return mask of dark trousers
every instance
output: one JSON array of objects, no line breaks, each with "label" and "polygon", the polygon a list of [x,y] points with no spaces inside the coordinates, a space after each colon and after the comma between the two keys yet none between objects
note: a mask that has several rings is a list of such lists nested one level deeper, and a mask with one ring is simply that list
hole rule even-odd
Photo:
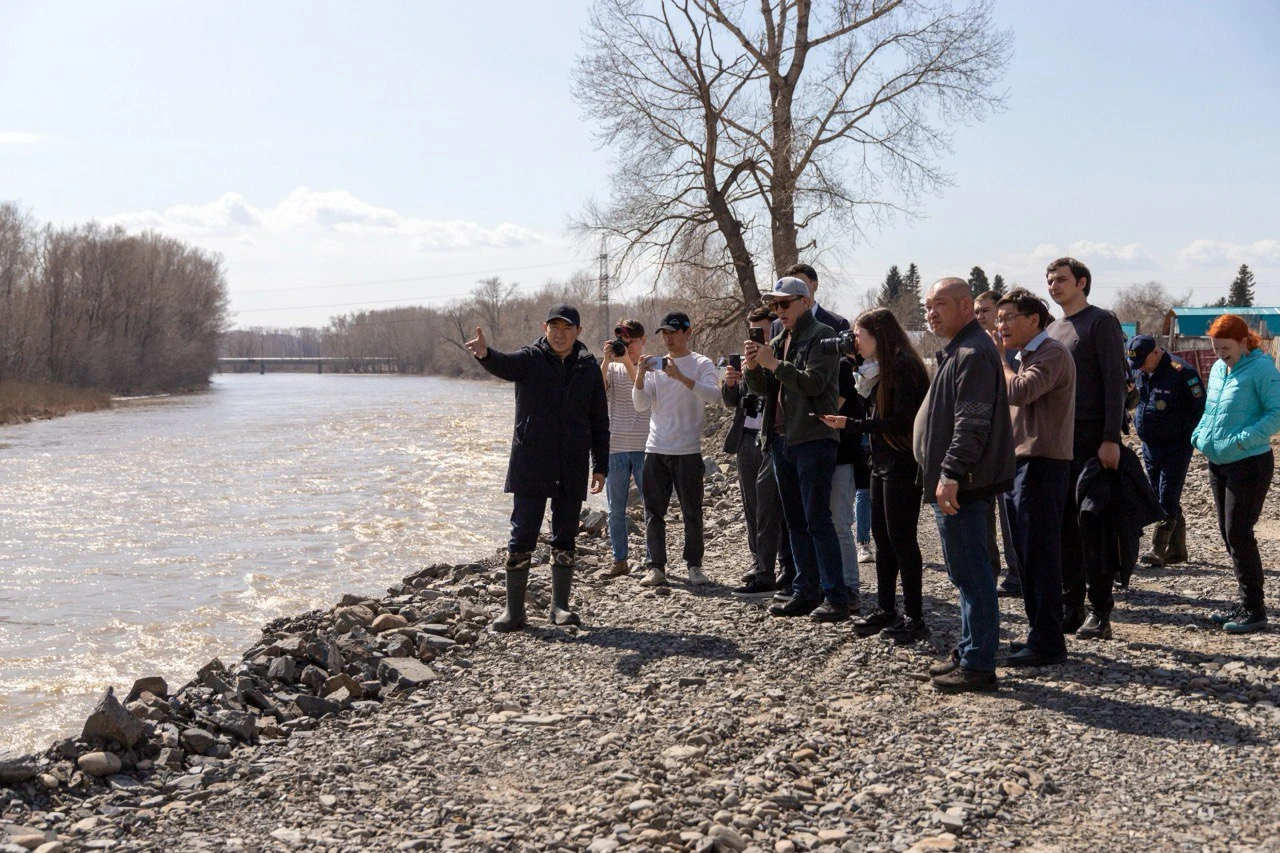
[{"label": "dark trousers", "polygon": [[758,551],[759,507],[759,477],[763,459],[763,453],[756,441],[756,430],[744,430],[736,452],[737,472],[747,533],[748,548],[751,556],[753,574],[761,574],[761,569]]},{"label": "dark trousers", "polygon": [[[1075,421],[1074,455],[1069,472],[1069,490],[1062,518],[1061,549],[1065,607],[1075,610],[1083,607],[1087,596],[1090,605],[1099,616],[1108,616],[1114,605],[1112,587],[1119,560],[1109,517],[1081,521],[1077,497],[1077,484],[1086,462],[1095,457],[1102,438],[1102,423],[1098,421]],[[1110,547],[1105,546],[1109,537]]]},{"label": "dark trousers", "polygon": [[1066,651],[1062,633],[1063,601],[1061,550],[1062,526],[1072,462],[1031,456],[1017,460],[1011,503],[1015,547],[1022,576],[1024,604],[1029,624],[1027,644],[1035,651],[1046,654],[1057,654]]},{"label": "dark trousers", "polygon": [[1181,498],[1192,454],[1192,448],[1189,442],[1166,445],[1150,445],[1144,442],[1142,446],[1142,455],[1145,469],[1161,507],[1170,520],[1182,515]]},{"label": "dark trousers", "polygon": [[1259,518],[1274,471],[1274,452],[1269,451],[1224,465],[1209,464],[1209,480],[1216,504],[1219,529],[1232,560],[1239,591],[1240,602],[1252,613],[1263,612],[1265,608],[1263,590],[1263,571],[1254,528]]},{"label": "dark trousers", "polygon": [[1010,586],[1016,588],[1021,582],[1021,571],[1012,520],[1013,516],[1012,497],[1012,491],[1000,495],[997,501],[1002,540],[1004,544],[1004,556],[1007,569],[1005,581],[1001,586]]},{"label": "dark trousers", "polygon": [[[794,577],[794,566],[784,518],[781,500],[771,461],[764,456],[764,452],[752,441],[756,469],[753,490],[754,510],[746,504],[746,486],[744,485],[744,504],[747,514],[747,523],[756,574],[763,580],[774,582],[777,578],[775,574],[778,564],[782,566],[782,576],[789,583]],[[742,466],[743,450],[739,447],[739,465]],[[743,476],[741,466],[738,473]]]},{"label": "dark trousers", "polygon": [[[514,494],[513,499],[513,510],[511,518],[511,536],[508,547],[510,553],[532,552],[537,547],[537,539],[545,514],[548,497]],[[563,496],[549,498],[551,505],[552,535],[551,546],[556,549],[574,551],[582,503],[579,499]]]},{"label": "dark trousers", "polygon": [[665,569],[667,558],[665,516],[674,490],[680,507],[684,528],[683,558],[688,566],[701,566],[704,552],[703,525],[703,504],[704,464],[700,454],[674,455],[647,453],[643,471],[642,493],[646,524],[646,543],[651,567]]},{"label": "dark trousers", "polygon": [[831,482],[838,446],[836,440],[820,439],[788,446],[783,438],[772,441],[772,461],[788,527],[791,547],[796,567],[793,595],[804,600],[817,600],[824,597],[834,606],[847,606],[850,593],[843,579],[843,567],[839,543],[830,511]]},{"label": "dark trousers", "polygon": [[877,598],[880,609],[891,613],[896,612],[895,595],[898,578],[901,577],[904,611],[909,618],[922,619],[922,586],[923,564],[917,537],[918,522],[922,503],[922,489],[913,477],[882,477],[873,473],[871,480],[871,529],[876,551]]}]

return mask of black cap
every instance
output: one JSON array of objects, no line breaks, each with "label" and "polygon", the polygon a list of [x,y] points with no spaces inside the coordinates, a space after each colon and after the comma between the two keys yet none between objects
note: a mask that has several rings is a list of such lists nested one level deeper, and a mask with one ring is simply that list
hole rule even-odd
[{"label": "black cap", "polygon": [[677,311],[667,312],[658,327],[658,331],[684,331],[691,328],[691,321],[687,314]]},{"label": "black cap", "polygon": [[1134,336],[1127,344],[1127,355],[1130,368],[1134,370],[1140,369],[1147,358],[1156,347],[1156,340],[1150,335],[1140,334]]},{"label": "black cap", "polygon": [[548,313],[546,323],[556,319],[564,320],[574,326],[580,326],[580,315],[577,309],[570,305],[563,304],[552,307]]}]

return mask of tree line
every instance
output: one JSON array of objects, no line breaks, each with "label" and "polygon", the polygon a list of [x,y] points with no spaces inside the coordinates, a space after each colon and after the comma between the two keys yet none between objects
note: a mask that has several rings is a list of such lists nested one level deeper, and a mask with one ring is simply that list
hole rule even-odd
[{"label": "tree line", "polygon": [[227,311],[226,283],[219,256],[155,233],[129,234],[119,227],[105,227],[95,222],[73,226],[40,225],[13,202],[0,203],[0,380],[57,384],[131,394],[167,392],[204,386],[215,368],[219,337],[225,326]]}]

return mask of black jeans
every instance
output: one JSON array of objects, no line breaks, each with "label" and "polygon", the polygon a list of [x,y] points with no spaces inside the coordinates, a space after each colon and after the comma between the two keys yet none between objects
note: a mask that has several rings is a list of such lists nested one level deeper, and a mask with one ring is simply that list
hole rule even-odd
[{"label": "black jeans", "polygon": [[1102,423],[1098,421],[1076,421],[1073,453],[1068,482],[1068,494],[1062,518],[1061,548],[1064,595],[1064,607],[1075,610],[1083,607],[1087,596],[1090,605],[1099,616],[1108,616],[1114,607],[1113,582],[1119,562],[1115,533],[1109,516],[1089,523],[1081,524],[1076,489],[1079,478],[1087,461],[1095,457],[1102,438]]},{"label": "black jeans", "polygon": [[876,547],[877,605],[886,612],[896,612],[895,599],[897,580],[901,577],[904,611],[909,618],[922,619],[922,557],[917,538],[918,521],[922,502],[922,489],[911,476],[885,477],[873,473],[871,480],[871,514],[872,536]]},{"label": "black jeans", "polygon": [[1274,452],[1268,451],[1238,461],[1221,465],[1209,463],[1209,480],[1216,504],[1219,529],[1232,560],[1239,591],[1240,602],[1252,613],[1264,612],[1265,607],[1263,589],[1263,571],[1254,528],[1259,518],[1274,471]]},{"label": "black jeans", "polygon": [[[545,514],[548,497],[514,494],[513,499],[513,510],[511,518],[511,536],[508,548],[511,553],[533,552],[537,545],[537,539]],[[561,550],[574,551],[580,513],[583,502],[579,499],[562,496],[550,498],[552,515],[552,547]]]},{"label": "black jeans", "polygon": [[1011,503],[1013,536],[1022,578],[1024,605],[1029,623],[1027,646],[1042,654],[1058,654],[1066,651],[1062,632],[1063,602],[1061,548],[1063,507],[1066,503],[1072,462],[1038,457],[1017,459]]},{"label": "black jeans", "polygon": [[688,566],[701,566],[704,552],[703,525],[703,502],[704,464],[700,454],[674,455],[647,453],[643,470],[642,494],[646,524],[646,543],[651,567],[665,569],[667,558],[665,517],[673,490],[679,503],[684,526],[683,558]]},{"label": "black jeans", "polygon": [[782,575],[789,583],[794,577],[794,566],[781,500],[770,457],[753,440],[749,451],[740,446],[738,452],[740,478],[745,478],[748,465],[754,478],[750,486],[750,500],[746,480],[742,480],[744,506],[755,574],[761,579],[771,583],[778,579],[775,574],[778,564],[782,567]]}]

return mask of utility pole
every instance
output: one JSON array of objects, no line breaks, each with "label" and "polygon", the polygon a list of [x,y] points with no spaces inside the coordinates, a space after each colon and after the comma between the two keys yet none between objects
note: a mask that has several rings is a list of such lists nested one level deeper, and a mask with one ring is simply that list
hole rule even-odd
[{"label": "utility pole", "polygon": [[601,251],[599,255],[598,301],[601,307],[602,315],[601,329],[607,340],[611,337],[610,300],[610,280],[608,262],[607,245],[602,237],[601,244]]}]

